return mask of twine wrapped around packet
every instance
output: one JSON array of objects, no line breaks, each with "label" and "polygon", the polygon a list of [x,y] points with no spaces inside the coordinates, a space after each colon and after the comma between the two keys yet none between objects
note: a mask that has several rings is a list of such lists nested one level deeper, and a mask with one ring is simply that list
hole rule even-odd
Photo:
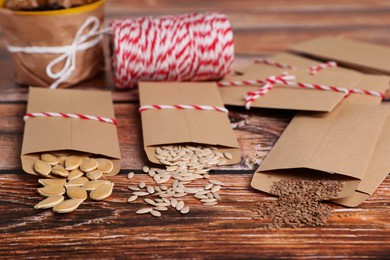
[{"label": "twine wrapped around packet", "polygon": [[[0,25],[7,41],[7,48],[11,52],[15,74],[15,83],[20,84],[55,88],[59,87],[67,87],[91,78],[102,72],[104,68],[104,58],[102,44],[102,34],[98,33],[103,22],[104,16],[103,10],[104,0],[100,0],[91,4],[62,10],[42,11],[13,11],[4,8],[0,8]],[[0,1],[0,7],[2,6],[2,1]]]},{"label": "twine wrapped around packet", "polygon": [[154,156],[156,147],[167,145],[176,145],[197,144],[217,147],[220,152],[228,152],[233,156],[226,164],[233,164],[238,163],[241,159],[240,150],[229,120],[227,113],[228,113],[221,100],[215,83],[180,83],[176,82],[162,83],[140,82],[139,87],[141,105],[140,110],[141,115],[144,146],[148,159],[152,162],[157,163],[161,163]]},{"label": "twine wrapped around packet", "polygon": [[[253,107],[300,110],[309,111],[330,112],[346,97],[350,95],[363,94],[360,96],[374,96],[381,100],[389,86],[379,84],[382,81],[379,75],[376,79],[371,78],[370,84],[360,84],[361,82],[365,82],[366,75],[356,71],[339,67],[334,62],[321,63],[317,61],[287,53],[282,53],[277,55],[271,60],[267,60],[257,61],[239,75],[233,75],[217,83],[223,100],[226,105],[246,106],[248,108]],[[363,87],[357,87],[359,84]]]},{"label": "twine wrapped around packet", "polygon": [[24,116],[25,124],[21,157],[23,170],[28,173],[35,174],[33,166],[41,153],[63,151],[88,153],[107,158],[113,162],[115,168],[107,175],[114,175],[118,173],[120,169],[120,152],[116,125],[117,125],[114,115],[112,100],[110,92],[96,91],[58,89],[54,91],[48,89],[36,88],[30,88],[27,111],[26,115]]}]

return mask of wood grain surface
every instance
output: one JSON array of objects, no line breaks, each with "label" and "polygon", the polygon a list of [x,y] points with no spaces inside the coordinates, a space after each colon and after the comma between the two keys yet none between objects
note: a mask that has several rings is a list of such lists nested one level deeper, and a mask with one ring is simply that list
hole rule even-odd
[{"label": "wood grain surface", "polygon": [[[24,124],[21,118],[26,111],[27,87],[13,84],[13,69],[10,55],[6,50],[4,37],[0,30],[0,253],[0,259],[31,258],[159,258],[163,259],[180,258],[208,259],[333,258],[369,258],[384,259],[390,257],[390,179],[389,175],[371,198],[356,208],[346,208],[332,204],[333,216],[325,226],[315,228],[309,227],[294,229],[267,230],[267,221],[251,219],[256,208],[255,203],[275,199],[268,195],[250,188],[249,184],[254,170],[270,150],[295,113],[289,111],[229,108],[231,123],[243,153],[241,164],[214,170],[210,178],[222,181],[226,184],[220,192],[222,200],[216,207],[206,207],[190,197],[184,199],[191,208],[191,212],[185,216],[171,209],[158,219],[149,215],[136,215],[135,211],[142,206],[140,199],[133,203],[125,202],[131,193],[126,187],[144,180],[150,183],[149,177],[141,172],[140,168],[148,162],[142,149],[142,132],[138,111],[138,93],[136,89],[121,91],[115,90],[107,64],[107,73],[92,80],[79,84],[77,88],[112,90],[116,117],[119,122],[118,132],[122,157],[122,170],[120,174],[109,179],[115,183],[114,194],[103,202],[85,201],[76,212],[68,214],[55,214],[48,210],[34,210],[33,207],[41,198],[37,192],[37,178],[22,172],[19,158],[20,154]],[[133,17],[145,15],[160,15],[193,12],[216,11],[226,13],[233,25],[236,56],[235,67],[245,66],[258,56],[269,56],[287,49],[289,45],[323,35],[341,36],[390,46],[390,1],[384,0],[340,0],[321,1],[299,0],[294,1],[280,0],[216,0],[210,1],[158,0],[108,0],[106,4],[107,23],[118,17]],[[126,179],[126,174],[133,169],[137,174],[132,180]]]}]

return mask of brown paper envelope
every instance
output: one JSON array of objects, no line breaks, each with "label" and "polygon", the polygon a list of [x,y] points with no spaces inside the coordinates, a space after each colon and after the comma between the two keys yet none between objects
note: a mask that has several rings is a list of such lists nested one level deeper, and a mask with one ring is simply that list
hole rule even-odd
[{"label": "brown paper envelope", "polygon": [[351,196],[337,200],[333,200],[335,203],[350,207],[356,207],[370,197],[390,172],[390,161],[387,155],[390,155],[390,113],[388,113],[386,121],[383,128],[380,136],[378,140],[373,154],[370,160],[366,171],[364,175],[355,192]]},{"label": "brown paper envelope", "polygon": [[[184,143],[193,143],[217,146],[222,150],[231,152],[234,158],[227,163],[231,164],[238,163],[241,158],[239,147],[227,114],[222,112],[214,111],[184,110],[179,110],[167,109],[165,110],[148,110],[141,113],[144,145],[149,160],[155,163],[160,163],[154,156],[155,146]],[[139,84],[140,102],[141,106],[148,105],[172,105],[176,104],[195,105],[201,105],[224,106],[215,83],[164,83],[142,82]]]},{"label": "brown paper envelope", "polygon": [[332,37],[322,37],[293,45],[291,48],[292,51],[309,55],[323,59],[331,59],[343,65],[352,67],[358,69],[362,69],[368,71],[379,72],[387,74],[390,74],[390,47],[385,46],[345,39]]},{"label": "brown paper envelope", "polygon": [[[318,177],[318,173],[331,175],[336,174],[341,176],[345,184],[343,188],[351,192],[347,196],[351,195],[355,190],[360,181],[365,174],[369,163],[387,118],[388,114],[388,109],[382,106],[372,105],[359,105],[343,104],[337,108],[331,113],[302,113],[295,116],[266,158],[258,169],[256,173],[266,173],[262,175],[257,174],[253,177],[252,186],[263,191],[269,192],[269,187],[264,187],[262,183],[268,174],[272,175],[274,170],[278,175],[279,171],[292,177],[297,176],[296,173],[303,170]],[[346,192],[341,195],[345,196]]]},{"label": "brown paper envelope", "polygon": [[[245,80],[264,79],[272,75],[276,76],[286,72],[296,76],[296,81],[298,82],[324,85],[341,87],[349,89],[354,88],[364,75],[352,70],[341,68],[327,68],[322,70],[315,75],[309,75],[307,67],[317,64],[319,62],[289,54],[283,53],[277,55],[274,60],[293,65],[298,67],[298,69],[285,69],[263,64],[254,64],[250,66],[242,76],[237,75],[226,78],[227,81],[234,80]],[[254,101],[250,106],[255,107],[281,109],[288,109],[310,111],[327,112],[332,111],[345,97],[344,93],[329,91],[313,90],[288,87],[278,85],[263,96]],[[252,91],[258,90],[260,86],[224,87],[219,88],[223,100],[226,105],[231,105],[244,106],[246,93]],[[373,86],[369,85],[366,89],[374,91]]]},{"label": "brown paper envelope", "polygon": [[[21,158],[23,170],[28,173],[35,174],[33,167],[34,162],[38,159],[39,153],[46,152],[64,150],[70,150],[90,153],[105,156],[111,158],[114,164],[114,169],[109,175],[117,174],[120,169],[120,152],[116,125],[90,120],[75,119],[54,117],[38,117],[26,120],[23,141]],[[53,112],[74,113],[114,118],[114,114],[112,102],[111,93],[102,91],[70,90],[65,90],[61,89],[53,90],[38,88],[30,88],[27,109],[27,113],[38,112]]]}]

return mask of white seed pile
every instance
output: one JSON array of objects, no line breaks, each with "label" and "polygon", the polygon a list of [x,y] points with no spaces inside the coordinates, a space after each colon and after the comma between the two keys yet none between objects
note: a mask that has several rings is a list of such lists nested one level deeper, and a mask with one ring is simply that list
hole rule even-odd
[{"label": "white seed pile", "polygon": [[[215,180],[209,180],[207,185],[199,187],[188,187],[191,182],[191,186],[194,181],[201,179],[209,179],[209,174],[210,168],[225,164],[232,159],[232,155],[226,152],[222,154],[217,148],[213,147],[191,146],[188,145],[184,146],[167,146],[157,147],[155,151],[155,157],[164,165],[166,169],[143,167],[143,172],[147,173],[157,185],[147,185],[143,180],[136,186],[127,186],[132,192],[132,196],[128,198],[128,202],[134,202],[140,197],[144,197],[144,201],[148,206],[140,209],[135,212],[138,214],[150,214],[156,217],[161,217],[161,212],[167,211],[169,206],[184,214],[189,213],[190,207],[185,204],[183,197],[190,195],[197,199],[205,206],[215,206],[221,198],[218,192],[225,183]],[[134,175],[131,171],[127,176],[130,180]]]},{"label": "white seed pile", "polygon": [[[35,209],[45,209],[52,208],[54,212],[61,213],[67,213],[76,210],[88,197],[88,191],[90,199],[99,201],[108,198],[112,193],[114,184],[106,180],[100,180],[101,177],[113,170],[113,164],[110,160],[102,158],[97,159],[84,155],[72,155],[65,153],[61,153],[53,154],[45,153],[40,155],[40,160],[37,160],[34,165],[34,170],[40,175],[48,178],[37,180],[44,187],[38,188],[38,193],[42,196],[47,198],[34,206]],[[67,199],[63,196],[66,195]]]}]

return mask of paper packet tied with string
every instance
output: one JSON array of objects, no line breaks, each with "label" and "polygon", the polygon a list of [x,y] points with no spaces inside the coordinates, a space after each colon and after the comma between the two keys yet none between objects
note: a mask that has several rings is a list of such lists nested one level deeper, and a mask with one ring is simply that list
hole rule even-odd
[{"label": "paper packet tied with string", "polygon": [[322,179],[333,179],[340,180],[343,184],[343,190],[334,198],[334,202],[346,206],[353,207],[357,206],[369,197],[386,177],[390,171],[390,160],[386,157],[390,150],[390,113],[389,106],[380,104],[380,100],[375,97],[352,95],[330,113],[308,112],[300,112],[293,119],[255,173],[251,182],[253,188],[269,193],[273,182],[283,179],[307,179],[311,180]]},{"label": "paper packet tied with string", "polygon": [[[230,76],[221,81],[221,83],[239,81],[262,80],[285,73],[295,76],[290,87],[284,84],[275,84],[274,87],[263,95],[256,98],[250,105],[250,107],[309,111],[330,112],[347,97],[352,89],[356,90],[358,85],[364,90],[371,91],[379,96],[386,92],[389,87],[389,83],[383,83],[387,79],[380,76],[376,78],[370,78],[369,84],[361,84],[359,83],[366,82],[366,75],[360,72],[340,67],[331,67],[323,68],[313,75],[309,68],[317,67],[321,62],[296,55],[288,53],[280,53],[273,57],[272,61],[289,66],[284,68],[263,63],[254,64],[243,70],[238,74]],[[220,92],[225,105],[243,106],[246,105],[245,99],[248,93],[258,91],[265,84],[257,84],[254,86],[247,85],[239,86],[223,86],[219,87]],[[296,84],[302,84],[300,87]]]},{"label": "paper packet tied with string", "polygon": [[48,87],[67,87],[91,78],[104,71],[104,59],[101,34],[94,34],[103,26],[104,12],[104,0],[99,1],[86,5],[62,10],[40,11],[14,11],[2,8],[0,0],[0,28],[5,35],[7,49],[11,53],[15,75],[15,80],[17,84]]},{"label": "paper packet tied with string", "polygon": [[141,115],[144,147],[148,158],[151,162],[160,163],[155,157],[155,151],[157,146],[187,144],[194,145],[215,146],[222,152],[230,152],[233,158],[227,161],[227,164],[233,164],[238,163],[241,159],[240,149],[230,123],[227,111],[224,107],[215,83],[153,82],[140,82],[139,86],[140,104],[140,111]]},{"label": "paper packet tied with string", "polygon": [[371,43],[354,40],[327,36],[329,37],[322,37],[299,43],[290,47],[290,51],[303,55],[309,56],[321,60],[333,60],[343,66],[352,68],[370,74],[383,74],[390,75],[390,47]]},{"label": "paper packet tied with string", "polygon": [[114,169],[107,175],[114,175],[119,172],[121,159],[116,123],[112,101],[111,93],[106,91],[75,90],[63,89],[52,90],[41,88],[36,88],[30,87],[28,99],[27,112],[24,118],[25,124],[21,156],[22,167],[24,171],[31,174],[35,174],[33,167],[34,162],[39,159],[40,153],[61,152],[66,152],[72,154],[84,153],[91,154],[97,158],[106,158],[111,160],[114,165]]}]

